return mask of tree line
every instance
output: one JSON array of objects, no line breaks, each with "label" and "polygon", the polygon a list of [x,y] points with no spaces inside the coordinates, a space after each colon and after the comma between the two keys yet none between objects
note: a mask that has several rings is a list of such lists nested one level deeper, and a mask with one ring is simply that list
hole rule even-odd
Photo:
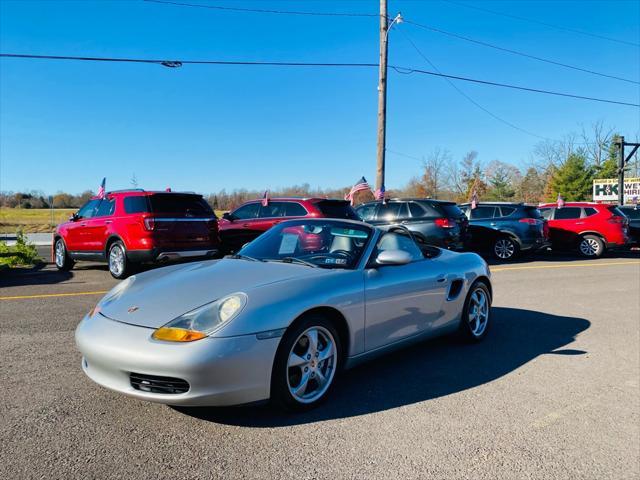
[{"label": "tree line", "polygon": [[[532,203],[556,200],[559,193],[567,201],[592,200],[592,180],[599,178],[617,178],[618,150],[615,143],[619,135],[611,128],[605,128],[601,122],[597,122],[588,129],[583,127],[581,132],[567,135],[561,140],[548,140],[538,143],[535,147],[528,166],[522,169],[509,162],[499,160],[483,161],[477,151],[470,151],[459,159],[454,159],[448,149],[436,148],[423,158],[419,172],[402,187],[388,190],[387,197],[410,197],[431,198],[464,202],[469,201],[474,190],[481,201],[521,201]],[[0,205],[6,207],[29,208],[49,208],[51,200],[53,208],[78,208],[94,195],[93,191],[88,190],[75,196],[61,191],[49,198],[39,191],[21,192],[0,192]],[[230,210],[250,199],[262,198],[265,190],[234,189],[230,191],[224,189],[203,195],[215,210]],[[314,197],[343,198],[352,185],[331,189],[316,188],[304,183],[299,185],[269,190],[270,197]],[[627,167],[627,175],[638,176],[639,163],[637,154]],[[357,204],[374,199],[372,192],[363,191],[355,195]],[[132,177],[132,188],[139,186],[135,173]]]}]

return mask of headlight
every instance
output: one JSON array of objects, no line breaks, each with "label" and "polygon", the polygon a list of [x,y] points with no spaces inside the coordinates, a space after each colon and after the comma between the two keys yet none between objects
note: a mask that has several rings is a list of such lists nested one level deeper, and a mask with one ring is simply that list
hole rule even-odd
[{"label": "headlight", "polygon": [[206,337],[236,317],[242,310],[246,304],[247,300],[247,296],[243,293],[237,293],[222,298],[214,302],[204,305],[182,315],[159,328],[153,333],[152,338],[158,340],[180,342],[188,342],[198,340]]},{"label": "headlight", "polygon": [[102,298],[90,311],[88,316],[91,318],[97,313],[101,311],[101,309],[120,297],[134,282],[136,277],[132,276],[124,280],[119,283]]}]

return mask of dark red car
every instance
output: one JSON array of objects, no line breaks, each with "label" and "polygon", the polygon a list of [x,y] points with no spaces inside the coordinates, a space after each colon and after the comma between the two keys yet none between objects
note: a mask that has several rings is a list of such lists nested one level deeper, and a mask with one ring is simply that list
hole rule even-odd
[{"label": "dark red car", "polygon": [[212,256],[219,252],[219,243],[217,219],[213,211],[201,195],[189,193],[157,192],[138,190],[108,192],[104,198],[93,197],[66,222],[58,226],[55,232],[52,255],[57,268],[61,270],[70,270],[77,260],[107,261],[112,277],[123,278],[130,274],[137,264],[145,262],[158,262],[186,258]]},{"label": "dark red car", "polygon": [[561,209],[555,204],[545,204],[538,207],[543,217],[548,221],[549,229],[549,238],[554,249],[563,250],[576,250],[584,257],[600,257],[607,249],[623,247],[628,243],[628,220],[618,209],[615,205],[602,204],[587,202],[568,202]]},{"label": "dark red car", "polygon": [[255,200],[244,203],[229,213],[225,213],[219,223],[219,231],[223,250],[227,253],[232,253],[237,251],[245,244],[251,241],[273,226],[285,220],[310,217],[317,218],[359,219],[348,201],[319,198],[271,198],[265,206],[262,200]]}]

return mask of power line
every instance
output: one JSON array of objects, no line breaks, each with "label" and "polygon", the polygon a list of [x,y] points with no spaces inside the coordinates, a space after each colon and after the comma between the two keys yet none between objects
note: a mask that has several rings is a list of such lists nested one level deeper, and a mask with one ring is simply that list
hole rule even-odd
[{"label": "power line", "polygon": [[[522,128],[498,116],[477,102],[463,91],[450,79],[445,77],[445,79],[449,85],[453,88],[462,96],[471,103],[496,120],[514,129],[531,136],[541,139],[548,139],[548,138],[538,135]],[[437,66],[419,49],[408,35],[403,31],[402,33],[419,55],[434,69],[439,73],[441,73]]]},{"label": "power line", "polygon": [[529,54],[508,48],[503,47],[486,42],[450,32],[434,27],[405,19],[404,23],[410,24],[421,28],[459,39],[501,51],[562,67],[595,75],[635,84],[640,84],[640,82],[633,80],[604,73],[584,68]]},{"label": "power line", "polygon": [[344,17],[379,17],[379,14],[355,13],[325,12],[293,11],[280,10],[262,9],[257,9],[238,7],[233,7],[209,5],[195,4],[163,0],[143,0],[144,2],[162,4],[185,7],[191,7],[227,11],[248,12],[257,13],[280,14],[294,15],[317,16]]},{"label": "power line", "polygon": [[454,5],[486,12],[496,15],[541,25],[582,35],[601,39],[622,44],[638,47],[640,47],[639,43],[622,40],[602,35],[584,31],[572,28],[532,19],[511,14],[496,11],[475,5],[449,0],[441,0]]},{"label": "power line", "polygon": [[[292,67],[335,67],[358,68],[379,68],[378,63],[350,63],[292,62],[242,61],[198,60],[174,60],[152,59],[97,57],[65,56],[18,54],[0,53],[0,57],[12,58],[46,60],[112,62],[154,64],[173,68],[188,64],[199,65],[244,66],[269,66]],[[547,90],[510,84],[478,79],[407,67],[388,65],[398,73],[409,74],[415,73],[446,78],[474,83],[537,93],[612,104],[636,107],[640,107],[640,104],[600,98]]]}]

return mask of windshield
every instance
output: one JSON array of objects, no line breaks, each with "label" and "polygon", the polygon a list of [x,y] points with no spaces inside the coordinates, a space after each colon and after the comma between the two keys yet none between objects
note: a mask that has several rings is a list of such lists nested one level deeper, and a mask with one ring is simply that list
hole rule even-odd
[{"label": "windshield", "polygon": [[242,249],[236,257],[256,260],[303,264],[312,267],[351,269],[357,267],[370,238],[373,234],[373,230],[367,226],[333,220],[291,220],[275,226]]}]

